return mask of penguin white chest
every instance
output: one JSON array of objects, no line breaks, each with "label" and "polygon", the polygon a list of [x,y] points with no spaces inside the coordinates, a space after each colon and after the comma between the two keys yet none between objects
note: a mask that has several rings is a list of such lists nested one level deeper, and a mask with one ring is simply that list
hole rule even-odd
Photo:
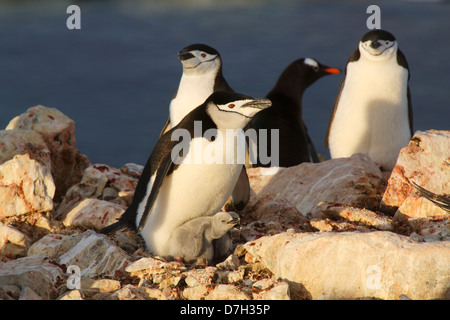
[{"label": "penguin white chest", "polygon": [[[167,243],[173,230],[185,222],[197,217],[211,215],[219,211],[229,197],[236,183],[242,168],[242,164],[232,163],[227,165],[225,157],[222,163],[211,162],[204,158],[200,163],[193,161],[196,155],[191,155],[200,144],[203,149],[211,148],[211,142],[203,138],[195,138],[191,140],[190,149],[185,159],[172,174],[165,179],[162,185],[152,211],[141,233],[150,251],[159,255],[164,255]],[[137,224],[142,215],[138,213]]]},{"label": "penguin white chest", "polygon": [[410,137],[410,128],[409,124],[407,91],[408,81],[408,71],[397,64],[396,59],[393,58],[383,62],[376,62],[363,59],[354,62],[350,62],[347,66],[347,73],[331,127],[329,138],[331,158],[348,157],[356,153],[365,153],[385,170],[391,170],[394,166],[400,149],[408,144]]},{"label": "penguin white chest", "polygon": [[201,104],[213,93],[215,75],[212,71],[210,74],[204,75],[184,75],[183,73],[176,96],[171,102],[170,107],[170,123],[172,128],[179,123],[187,114]]}]

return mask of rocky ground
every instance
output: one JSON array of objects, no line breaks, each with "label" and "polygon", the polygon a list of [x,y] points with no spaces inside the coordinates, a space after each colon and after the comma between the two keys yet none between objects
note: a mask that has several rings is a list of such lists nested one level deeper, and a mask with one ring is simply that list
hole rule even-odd
[{"label": "rocky ground", "polygon": [[308,163],[289,168],[256,168],[248,170],[252,191],[250,204],[240,213],[242,228],[232,234],[235,246],[234,252],[223,262],[211,266],[188,265],[151,256],[145,250],[142,240],[131,232],[120,232],[107,236],[99,234],[98,230],[111,223],[122,214],[131,200],[143,166],[128,163],[119,169],[103,164],[93,164],[75,148],[75,123],[56,109],[37,106],[14,118],[0,134],[0,299],[71,299],[116,300],[139,299],[241,299],[450,299],[450,234],[449,213],[422,197],[411,185],[411,181],[439,195],[450,195],[450,131],[418,131],[401,153],[393,172],[383,172],[366,156],[358,154],[348,158],[330,160],[315,164]]}]

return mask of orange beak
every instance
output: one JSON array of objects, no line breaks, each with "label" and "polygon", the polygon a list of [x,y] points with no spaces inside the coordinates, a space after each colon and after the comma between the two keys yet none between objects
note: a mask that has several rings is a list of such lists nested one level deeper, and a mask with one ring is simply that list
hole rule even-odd
[{"label": "orange beak", "polygon": [[330,74],[337,74],[341,73],[341,70],[337,68],[333,68],[329,67],[331,68],[327,68],[322,71],[324,71]]}]

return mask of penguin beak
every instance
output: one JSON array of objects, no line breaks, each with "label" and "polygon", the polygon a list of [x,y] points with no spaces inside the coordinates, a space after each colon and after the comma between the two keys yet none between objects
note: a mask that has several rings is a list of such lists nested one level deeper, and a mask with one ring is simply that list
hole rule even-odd
[{"label": "penguin beak", "polygon": [[272,104],[272,102],[268,99],[255,99],[242,105],[242,108],[246,107],[259,109],[262,110],[267,108],[271,106]]},{"label": "penguin beak", "polygon": [[238,231],[241,227],[239,218],[235,218],[231,220],[228,223],[228,224],[233,225],[232,229],[237,229]]},{"label": "penguin beak", "polygon": [[182,61],[183,61],[196,57],[193,54],[188,51],[185,51],[183,50],[178,53],[178,59]]},{"label": "penguin beak", "polygon": [[337,74],[341,73],[341,70],[337,68],[329,67],[324,67],[323,71],[328,74]]}]

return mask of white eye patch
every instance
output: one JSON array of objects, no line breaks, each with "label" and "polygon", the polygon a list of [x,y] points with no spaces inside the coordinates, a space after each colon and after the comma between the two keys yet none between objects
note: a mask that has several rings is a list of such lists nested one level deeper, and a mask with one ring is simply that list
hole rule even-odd
[{"label": "white eye patch", "polygon": [[304,64],[312,67],[313,68],[318,68],[319,66],[317,62],[317,61],[314,60],[310,58],[305,58],[304,60]]}]

